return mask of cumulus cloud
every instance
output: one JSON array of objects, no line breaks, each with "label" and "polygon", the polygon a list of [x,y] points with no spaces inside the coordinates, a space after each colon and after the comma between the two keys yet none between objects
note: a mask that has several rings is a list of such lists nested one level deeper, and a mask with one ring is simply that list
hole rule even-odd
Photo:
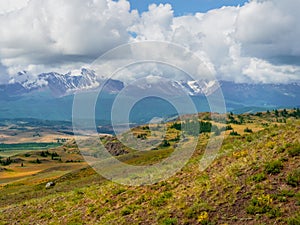
[{"label": "cumulus cloud", "polygon": [[275,0],[271,1],[264,1],[262,2],[254,1],[246,5],[240,9],[236,25],[236,37],[243,45],[243,55],[253,56],[266,59],[274,58],[282,56],[300,56],[300,47],[299,42],[300,30],[299,26],[300,18],[299,10],[300,6],[300,1],[294,0],[281,1],[279,0]]},{"label": "cumulus cloud", "polygon": [[[89,63],[102,53],[120,44],[150,40],[166,41],[178,44],[196,53],[202,60],[204,65],[220,79],[241,82],[286,83],[300,80],[300,46],[298,40],[300,36],[300,14],[298,13],[300,6],[300,0],[251,0],[243,6],[221,8],[202,13],[175,17],[171,4],[150,5],[148,11],[139,14],[135,11],[130,11],[130,3],[125,0],[116,1],[108,0],[73,0],[12,0],[10,4],[0,5],[0,56],[1,64],[6,67],[10,74],[14,74],[22,70],[27,70],[34,74],[40,71],[60,70],[65,73]],[[145,49],[145,51],[155,51],[155,49]],[[133,74],[132,70],[128,72],[129,76]]]},{"label": "cumulus cloud", "polygon": [[29,0],[1,0],[0,3],[0,14],[5,14],[13,11],[18,10],[26,6]]},{"label": "cumulus cloud", "polygon": [[102,0],[88,0],[84,1],[78,0],[71,1],[67,0],[32,0],[27,3],[26,7],[4,14],[0,15],[0,47],[1,63],[7,67],[11,73],[17,72],[20,68],[31,69],[27,67],[37,67],[45,65],[51,67],[59,66],[76,62],[87,62],[98,56],[104,52],[120,44],[128,42],[130,36],[127,31],[127,27],[131,24],[137,13],[129,11],[130,6],[128,2],[124,0],[118,2]]},{"label": "cumulus cloud", "polygon": [[[275,0],[253,0],[241,7],[225,7],[218,9],[212,10],[206,13],[199,13],[192,15],[177,17],[173,16],[172,8],[168,5],[153,5],[149,7],[149,11],[142,14],[138,23],[131,27],[131,31],[135,32],[136,36],[135,40],[164,40],[177,43],[184,46],[193,51],[214,67],[219,79],[232,80],[238,82],[261,82],[266,83],[279,82],[283,83],[296,81],[300,80],[299,66],[300,52],[300,47],[298,40],[300,36],[300,28],[298,25],[300,21],[300,14],[297,12],[300,7],[300,2],[296,0],[289,0],[285,1]],[[157,12],[160,12],[160,16],[156,17]],[[166,16],[161,16],[162,12]],[[155,18],[163,18],[158,20]]]}]

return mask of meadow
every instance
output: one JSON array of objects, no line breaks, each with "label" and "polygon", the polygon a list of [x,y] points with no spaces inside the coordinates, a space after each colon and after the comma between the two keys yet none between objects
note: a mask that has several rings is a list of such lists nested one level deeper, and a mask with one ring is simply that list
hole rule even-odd
[{"label": "meadow", "polygon": [[[1,183],[0,188],[0,224],[166,224],[287,224],[292,225],[300,223],[300,134],[300,117],[298,109],[293,109],[241,115],[231,114],[226,115],[226,121],[212,121],[208,114],[199,114],[199,121],[209,122],[218,127],[219,132],[200,132],[197,147],[192,157],[183,169],[168,179],[155,184],[135,187],[118,184],[105,179],[85,163],[74,141],[70,141],[61,146],[41,151],[31,151],[30,156],[23,153],[15,155],[11,159],[22,159],[25,166],[21,167],[20,162],[1,167],[0,178]],[[176,138],[180,127],[176,126],[177,121],[172,121],[167,124],[168,130],[165,140],[157,149],[146,151],[135,151],[122,146],[126,151],[122,154],[115,157],[121,161],[134,165],[150,165],[159,162],[170,155],[173,151],[173,147],[177,142]],[[216,138],[221,134],[225,134],[225,139],[215,161],[203,171],[199,171],[199,164],[204,152],[210,136]],[[150,141],[152,136],[150,131],[154,128],[143,125],[132,129],[132,134],[144,141]],[[102,137],[102,142],[106,144],[118,142],[112,137]],[[23,174],[22,177],[9,180],[7,174]],[[49,189],[45,189],[45,184],[50,181],[54,181],[56,185]],[[37,158],[41,161],[40,165],[34,162]],[[86,157],[94,157],[91,153]]]}]

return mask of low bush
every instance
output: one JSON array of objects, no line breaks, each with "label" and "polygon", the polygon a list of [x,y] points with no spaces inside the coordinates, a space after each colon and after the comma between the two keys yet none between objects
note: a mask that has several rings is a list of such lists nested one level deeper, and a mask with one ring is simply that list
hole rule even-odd
[{"label": "low bush", "polygon": [[256,174],[251,177],[251,180],[258,183],[258,182],[262,182],[262,181],[266,180],[266,174],[262,172],[263,173],[260,173]]},{"label": "low bush", "polygon": [[286,181],[287,184],[291,186],[295,187],[299,186],[300,182],[300,168],[297,169],[288,174]]},{"label": "low bush", "polygon": [[300,155],[300,144],[297,144],[290,149],[288,151],[289,156],[293,157],[298,156]]},{"label": "low bush", "polygon": [[276,175],[274,174],[279,174],[282,169],[283,169],[283,165],[281,161],[280,160],[276,160],[274,161],[273,161],[266,163],[265,167],[265,171],[267,174],[271,174]]},{"label": "low bush", "polygon": [[151,205],[154,206],[160,207],[161,206],[165,205],[168,199],[172,197],[172,193],[170,192],[166,192],[164,193],[157,198],[156,198],[151,201]]},{"label": "low bush", "polygon": [[252,129],[249,129],[248,127],[244,129],[244,132],[249,133],[253,133]]},{"label": "low bush", "polygon": [[287,222],[288,225],[299,225],[300,223],[300,214],[296,216],[291,218],[288,218],[286,222]]},{"label": "low bush", "polygon": [[250,202],[249,206],[246,208],[246,212],[249,214],[253,215],[258,214],[264,214],[271,211],[272,209],[271,205],[272,201],[272,198],[269,196],[271,195],[264,195],[257,197],[253,197]]},{"label": "low bush", "polygon": [[233,131],[230,132],[230,135],[233,136],[239,136],[241,135],[237,133],[239,132],[237,132],[233,130]]},{"label": "low bush", "polygon": [[164,225],[177,225],[178,223],[178,222],[177,218],[167,218],[163,220],[162,223]]}]

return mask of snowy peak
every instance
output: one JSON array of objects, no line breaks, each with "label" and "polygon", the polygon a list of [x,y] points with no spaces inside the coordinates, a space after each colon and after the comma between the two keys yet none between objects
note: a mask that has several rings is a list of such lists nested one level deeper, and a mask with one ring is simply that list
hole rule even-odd
[{"label": "snowy peak", "polygon": [[183,89],[185,92],[192,96],[201,95],[209,95],[216,91],[220,86],[218,82],[216,81],[203,81],[197,80],[199,81],[192,80],[188,81],[174,81],[172,86]]},{"label": "snowy peak", "polygon": [[73,74],[70,72],[66,74],[60,74],[55,72],[45,73],[40,74],[37,76],[33,76],[29,74],[25,71],[19,72],[16,77],[12,78],[9,83],[16,85],[16,84],[20,85],[28,92],[44,88],[48,88],[56,95],[62,96],[63,95],[70,94],[77,91],[92,89],[97,87],[101,84],[97,80],[96,76],[94,71],[83,68],[80,72],[80,74]]},{"label": "snowy peak", "polygon": [[100,85],[96,78],[95,74],[92,72],[87,72],[87,70],[83,69],[82,70],[80,75],[73,75],[69,73],[64,75],[56,73],[50,73],[40,74],[37,81],[34,82],[38,82],[43,81],[47,82],[47,85],[52,91],[61,95],[69,94],[74,92],[77,91],[86,90],[98,87]]},{"label": "snowy peak", "polygon": [[[63,74],[53,72],[40,74],[37,76],[33,76],[25,71],[21,71],[15,77],[11,79],[10,84],[19,85],[24,88],[26,94],[27,93],[36,90],[48,88],[57,96],[62,96],[74,93],[75,92],[93,89],[100,87],[101,84],[104,85],[104,90],[112,93],[116,93],[124,88],[124,83],[120,81],[110,79],[107,81],[96,76],[95,71],[83,68],[81,70],[73,71]],[[171,81],[171,80],[159,82],[154,82],[154,79],[149,79],[149,82],[138,84],[137,87],[130,87],[137,91],[143,91],[144,88],[150,86],[159,92],[173,93],[174,94],[182,92],[182,91],[192,96],[203,95],[209,95],[211,94],[220,87],[217,81],[205,81],[197,80],[199,81],[191,80]]]}]

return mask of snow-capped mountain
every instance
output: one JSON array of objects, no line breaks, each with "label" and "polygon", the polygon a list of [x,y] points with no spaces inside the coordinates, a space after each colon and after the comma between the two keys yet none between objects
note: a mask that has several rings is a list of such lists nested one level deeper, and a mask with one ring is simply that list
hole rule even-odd
[{"label": "snow-capped mountain", "polygon": [[[167,80],[159,80],[152,78],[145,82],[143,81],[135,83],[126,87],[130,92],[139,97],[141,93],[145,94],[145,91],[151,89],[152,93],[162,93],[174,96],[182,95],[183,92],[193,97],[209,95],[213,93],[220,88],[230,109],[246,106],[277,107],[282,106],[300,106],[300,83],[286,84],[260,84],[238,83],[227,81],[209,81],[181,80],[177,81]],[[102,86],[107,93],[117,93],[121,91],[125,85],[122,81],[110,79],[106,80],[99,78],[101,74],[96,75],[94,71],[82,68],[79,72],[70,72],[66,74],[60,74],[55,72],[47,73],[43,73],[36,76],[32,76],[25,71],[18,73],[15,77],[11,79],[9,83],[0,85],[0,100],[17,99],[29,93],[34,93],[37,91],[50,90],[54,97],[58,97],[67,96],[76,92],[84,92],[88,90],[94,90]]]},{"label": "snow-capped mountain", "polygon": [[9,83],[12,86],[22,86],[25,93],[44,88],[49,88],[54,94],[59,96],[68,94],[72,93],[76,91],[86,90],[98,87],[100,84],[97,80],[95,73],[93,71],[86,69],[82,69],[78,75],[74,75],[70,72],[66,74],[60,74],[55,72],[45,73],[39,74],[38,76],[34,77],[30,75],[25,71],[19,72],[17,76],[11,79]]},{"label": "snow-capped mountain", "polygon": [[[77,74],[70,72],[66,74],[62,74],[55,72],[43,73],[36,76],[32,76],[25,71],[20,72],[14,77],[10,80],[8,84],[0,85],[0,90],[4,95],[11,96],[17,96],[39,90],[49,89],[55,96],[59,97],[75,93],[76,92],[81,92],[94,89],[100,86],[105,80],[98,80],[94,71],[83,68]],[[121,90],[124,86],[122,82],[115,80],[109,79],[105,84],[105,90],[109,92],[116,92]]]},{"label": "snow-capped mountain", "polygon": [[[72,116],[73,93],[80,92],[83,98],[89,98],[90,91],[98,90],[96,88],[104,86],[104,90],[107,94],[99,103],[96,108],[98,119],[108,121],[110,118],[110,111],[117,93],[123,90],[138,97],[143,96],[149,92],[149,96],[153,96],[153,93],[162,93],[180,100],[185,101],[184,93],[190,95],[196,106],[199,112],[209,110],[205,96],[209,95],[220,88],[224,95],[226,106],[228,111],[240,112],[271,109],[286,107],[300,107],[300,83],[288,84],[260,84],[238,83],[227,81],[212,81],[208,82],[202,81],[187,80],[175,81],[150,79],[146,82],[140,81],[128,86],[124,89],[125,84],[121,81],[112,79],[108,80],[101,79],[99,75],[90,70],[83,69],[78,72],[63,74],[53,72],[49,73],[43,73],[33,77],[29,74],[25,72],[21,72],[8,83],[0,85],[0,101],[1,107],[0,114],[0,118],[34,118],[54,120],[71,120]],[[153,116],[159,117],[177,114],[164,103],[157,103],[157,99],[149,99],[140,105],[134,112],[134,118],[141,121],[148,121],[143,118],[146,114],[148,119],[152,120]]]},{"label": "snow-capped mountain", "polygon": [[[296,83],[292,84],[255,84],[241,83],[241,84],[225,81],[197,81],[193,80],[165,81],[154,82],[153,81],[138,83],[136,86],[130,85],[130,88],[135,91],[137,95],[149,87],[160,92],[164,92],[172,94],[181,93],[183,91],[191,96],[209,95],[218,89],[221,88],[225,97],[232,100],[239,101],[269,99],[265,102],[274,102],[274,98],[281,99],[297,99],[299,96],[300,85]],[[60,74],[55,72],[43,73],[36,76],[32,76],[25,71],[19,72],[15,77],[11,79],[9,83],[0,85],[0,92],[2,96],[17,96],[43,89],[50,89],[55,96],[63,96],[71,94],[75,92],[83,92],[87,90],[92,90],[99,87],[100,85],[104,85],[104,90],[110,93],[116,93],[124,88],[124,84],[122,81],[110,79],[106,81],[97,77],[94,71],[83,68],[79,72],[75,73]]]},{"label": "snow-capped mountain", "polygon": [[[97,77],[94,71],[83,68],[78,73],[70,72],[66,74],[62,74],[55,72],[43,73],[36,76],[31,75],[25,71],[20,72],[8,82],[10,84],[0,85],[0,92],[5,92],[6,95],[11,96],[16,96],[32,92],[37,90],[50,89],[55,96],[63,96],[71,94],[75,92],[80,92],[97,88],[101,85],[104,85],[105,90],[110,93],[115,93],[124,88],[124,83],[121,81],[110,79],[106,81]],[[183,80],[179,81],[167,81],[167,83],[162,83],[160,82],[155,84],[151,83],[144,83],[140,84],[136,87],[130,86],[138,92],[150,87],[150,86],[158,91],[163,91],[171,93],[178,93],[178,91],[183,91],[191,96],[204,95],[209,95],[219,88],[218,82],[214,81],[207,82],[203,81]]]},{"label": "snow-capped mountain", "polygon": [[179,88],[183,90],[187,93],[192,96],[203,95],[209,95],[216,91],[220,86],[218,82],[216,81],[211,81],[205,82],[207,81],[200,81],[191,80],[187,81],[174,81],[172,82],[174,87]]}]

